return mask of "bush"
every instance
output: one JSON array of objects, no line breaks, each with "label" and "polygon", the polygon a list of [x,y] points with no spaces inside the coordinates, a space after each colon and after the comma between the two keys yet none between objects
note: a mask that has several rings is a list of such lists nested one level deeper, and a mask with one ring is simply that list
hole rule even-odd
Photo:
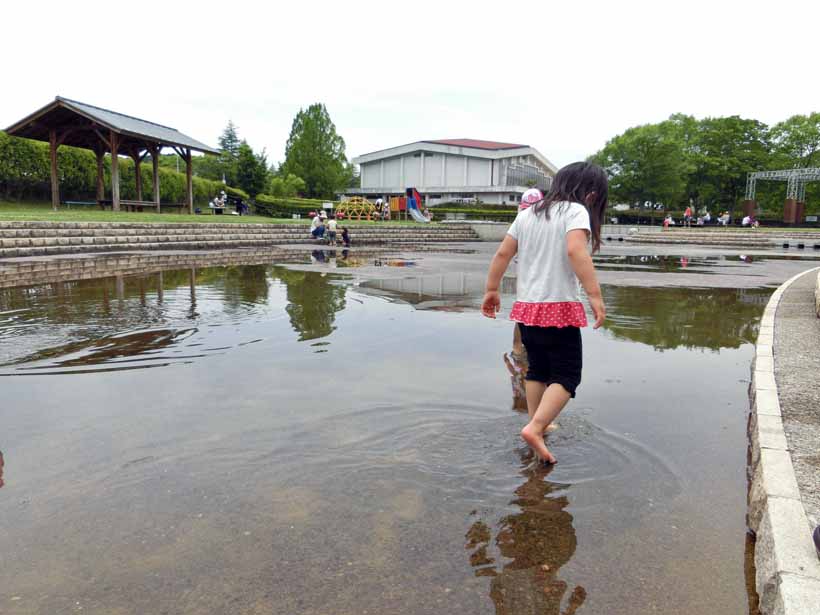
[{"label": "bush", "polygon": [[[298,214],[305,215],[311,211],[315,211],[321,209],[324,203],[332,201],[317,199],[308,199],[293,197],[277,197],[265,194],[258,194],[254,200],[257,213],[274,217],[288,217],[294,214]],[[338,202],[334,202],[334,207],[338,206]]]}]

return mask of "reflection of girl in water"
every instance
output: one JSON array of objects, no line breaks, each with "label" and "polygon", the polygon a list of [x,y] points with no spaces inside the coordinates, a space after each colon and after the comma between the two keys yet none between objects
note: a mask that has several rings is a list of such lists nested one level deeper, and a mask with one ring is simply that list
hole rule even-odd
[{"label": "reflection of girl in water", "polygon": [[526,390],[524,381],[528,366],[527,354],[522,342],[519,328],[514,326],[513,344],[511,352],[504,354],[504,361],[510,375],[512,388],[513,402],[512,406],[514,410],[523,411],[527,411]]},{"label": "reflection of girl in water", "polygon": [[[569,595],[563,612],[561,608],[569,586],[566,582],[558,578],[559,569],[571,559],[577,546],[572,515],[564,509],[570,504],[566,495],[556,496],[567,487],[545,480],[551,469],[532,465],[521,473],[527,479],[515,492],[515,498],[509,503],[520,508],[518,512],[504,516],[495,524],[499,527],[494,540],[492,527],[482,520],[475,521],[466,534],[466,548],[471,551],[469,558],[477,577],[492,577],[489,594],[498,615],[572,615],[582,606],[586,598],[584,587],[576,586]],[[505,561],[503,565],[497,564],[493,544]]]}]

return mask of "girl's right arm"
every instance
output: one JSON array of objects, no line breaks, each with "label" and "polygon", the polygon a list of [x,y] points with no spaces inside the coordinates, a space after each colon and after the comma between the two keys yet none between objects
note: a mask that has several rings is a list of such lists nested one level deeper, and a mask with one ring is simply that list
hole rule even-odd
[{"label": "girl's right arm", "polygon": [[519,242],[510,235],[506,235],[498,249],[491,263],[487,278],[485,295],[483,300],[481,309],[484,316],[491,318],[495,318],[496,313],[500,310],[500,295],[498,291],[503,275],[507,268],[510,262],[517,252]]},{"label": "girl's right arm", "polygon": [[575,273],[588,296],[595,320],[593,328],[598,329],[604,322],[606,315],[605,307],[591,256],[587,248],[588,240],[587,230],[576,229],[568,232],[566,236],[567,244],[567,251],[570,263]]}]

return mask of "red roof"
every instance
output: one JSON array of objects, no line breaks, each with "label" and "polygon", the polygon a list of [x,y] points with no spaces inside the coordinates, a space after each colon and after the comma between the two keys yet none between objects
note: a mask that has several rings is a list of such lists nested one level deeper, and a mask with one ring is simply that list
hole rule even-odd
[{"label": "red roof", "polygon": [[488,150],[501,150],[528,147],[527,145],[510,143],[470,139],[445,139],[441,140],[429,140],[423,142],[437,144]]}]

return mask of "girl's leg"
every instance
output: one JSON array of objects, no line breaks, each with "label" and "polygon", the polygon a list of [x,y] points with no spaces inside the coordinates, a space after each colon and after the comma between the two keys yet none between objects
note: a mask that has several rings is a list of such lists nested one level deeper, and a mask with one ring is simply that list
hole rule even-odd
[{"label": "girl's leg", "polygon": [[530,420],[533,418],[544,394],[547,388],[545,383],[530,380],[526,380],[525,384],[528,412]]},{"label": "girl's leg", "polygon": [[[534,415],[531,420],[521,431],[521,436],[543,461],[550,463],[555,463],[556,459],[546,447],[543,437],[544,432],[565,406],[571,397],[570,393],[561,385],[556,382],[547,387],[542,396]],[[527,382],[528,403],[530,398],[530,382]]]},{"label": "girl's leg", "polygon": [[[530,420],[533,418],[547,388],[546,384],[539,382],[526,380],[525,383],[526,397],[528,413]],[[553,423],[549,423],[543,433],[549,433],[556,430],[558,427]]]}]

